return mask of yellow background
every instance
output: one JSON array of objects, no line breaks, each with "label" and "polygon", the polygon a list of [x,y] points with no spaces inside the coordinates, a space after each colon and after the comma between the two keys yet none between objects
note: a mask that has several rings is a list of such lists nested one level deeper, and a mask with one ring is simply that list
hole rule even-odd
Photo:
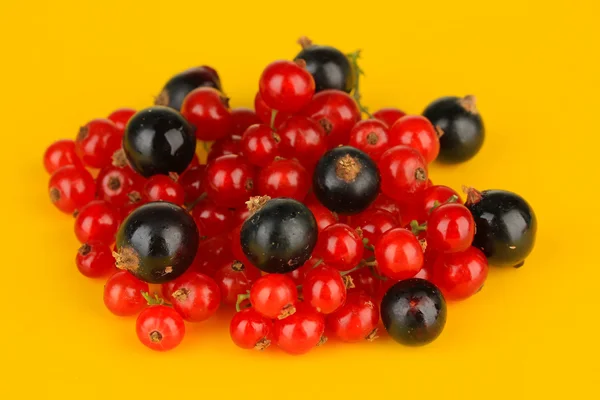
[{"label": "yellow background", "polygon": [[[0,399],[32,398],[187,399],[197,398],[392,398],[577,398],[598,395],[598,278],[598,135],[598,6],[590,1],[484,0],[443,1],[246,1],[2,1],[0,8],[0,120],[2,292],[3,310],[0,319]],[[72,231],[72,219],[57,212],[48,201],[41,157],[46,146],[58,138],[73,138],[81,124],[121,106],[147,107],[170,75],[193,65],[208,64],[217,67],[233,106],[251,106],[261,68],[274,59],[293,57],[299,49],[294,40],[302,34],[348,52],[363,48],[364,102],[373,109],[393,105],[418,114],[430,100],[446,94],[476,94],[489,133],[483,150],[472,162],[454,167],[432,166],[432,180],[459,188],[462,183],[481,188],[505,188],[522,194],[533,205],[539,219],[538,246],[521,270],[493,270],[484,290],[471,300],[450,306],[447,326],[440,339],[425,348],[405,348],[385,339],[351,346],[332,342],[300,358],[274,352],[260,353],[240,351],[229,341],[226,313],[204,324],[190,325],[183,345],[164,355],[146,350],[136,339],[133,319],[116,319],[102,306],[102,281],[91,281],[78,274],[73,261],[78,245]]]}]

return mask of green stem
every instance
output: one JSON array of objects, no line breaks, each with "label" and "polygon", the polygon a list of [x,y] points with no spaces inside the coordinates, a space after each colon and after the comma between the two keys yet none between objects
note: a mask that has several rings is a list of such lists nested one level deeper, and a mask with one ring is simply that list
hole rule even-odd
[{"label": "green stem", "polygon": [[208,141],[202,141],[203,145],[203,147],[207,154],[210,150],[211,146],[212,143]]},{"label": "green stem", "polygon": [[351,63],[355,71],[355,76],[353,86],[353,96],[361,112],[362,113],[366,114],[369,118],[373,118],[372,114],[369,112],[367,107],[363,106],[361,102],[360,85],[360,76],[365,75],[363,71],[358,64],[358,60],[360,57],[361,49],[354,52],[347,54],[347,56]]},{"label": "green stem", "polygon": [[451,197],[447,199],[444,203],[441,203],[435,199],[433,207],[429,210],[429,214],[431,214],[433,211],[434,210],[443,204],[456,203],[458,200],[459,199],[458,196],[454,195],[451,196]]},{"label": "green stem", "polygon": [[378,279],[384,281],[388,280],[388,278],[380,275],[377,271],[375,267],[376,266],[369,266],[370,269],[373,276]]},{"label": "green stem", "polygon": [[426,222],[421,225],[419,224],[417,220],[412,220],[410,223],[410,227],[412,232],[414,235],[418,235],[420,232],[428,230],[427,229],[427,224]]},{"label": "green stem", "polygon": [[236,311],[238,312],[242,310],[241,305],[241,304],[244,300],[249,299],[250,295],[247,293],[245,294],[238,294],[236,304]]},{"label": "green stem", "polygon": [[364,248],[371,251],[374,251],[374,246],[373,246],[369,244],[369,240],[367,238],[363,238],[362,240]]},{"label": "green stem", "polygon": [[343,276],[349,275],[351,273],[363,268],[367,267],[367,265],[361,262],[360,264],[353,268],[347,271],[340,272],[340,275]]},{"label": "green stem", "polygon": [[313,266],[313,268],[315,268],[321,264],[323,263],[323,259],[321,258],[322,259],[318,259]]},{"label": "green stem", "polygon": [[272,130],[275,130],[275,121],[278,111],[276,110],[272,110],[271,117],[270,126]]},{"label": "green stem", "polygon": [[142,291],[141,292],[141,293],[144,298],[147,302],[148,305],[164,305],[164,300],[157,295],[159,294],[155,293],[152,297],[148,292]]},{"label": "green stem", "polygon": [[207,197],[207,194],[208,193],[204,192],[195,200],[194,200],[188,205],[187,206],[187,210],[190,211],[199,203]]}]

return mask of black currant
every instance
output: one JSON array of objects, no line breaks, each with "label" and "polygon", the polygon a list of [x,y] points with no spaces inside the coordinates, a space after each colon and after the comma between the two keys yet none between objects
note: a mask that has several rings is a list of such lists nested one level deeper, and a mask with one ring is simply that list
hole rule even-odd
[{"label": "black currant", "polygon": [[310,257],[317,241],[317,224],[312,212],[303,204],[295,200],[287,198],[270,199],[268,196],[254,197],[247,203],[252,214],[242,225],[240,235],[241,246],[245,254],[252,263],[262,271],[270,273],[285,273],[293,271],[303,265]]},{"label": "black currant", "polygon": [[211,87],[216,89],[222,91],[220,79],[217,72],[213,68],[205,66],[201,66],[186,70],[174,76],[167,82],[162,90],[155,100],[155,105],[166,106],[173,108],[179,111],[186,96],[193,90],[199,87]]},{"label": "black currant", "polygon": [[331,211],[344,214],[354,214],[365,210],[375,199],[379,193],[380,183],[380,175],[376,164],[367,154],[355,148],[348,146],[333,148],[321,157],[315,169],[313,176],[313,191],[318,200]]},{"label": "black currant", "polygon": [[399,343],[414,346],[424,345],[436,339],[442,331],[445,325],[447,314],[446,302],[440,290],[433,284],[423,279],[417,278],[403,280],[390,287],[381,302],[381,317],[385,328],[392,338]]},{"label": "black currant", "polygon": [[159,106],[155,106],[140,111],[133,116],[127,125],[123,139],[123,148],[126,156],[133,169],[143,176],[148,177],[158,174],[167,174],[171,172],[182,173],[188,166],[194,157],[196,146],[195,131],[187,121],[176,111],[170,108]]},{"label": "black currant", "polygon": [[455,97],[447,97],[441,98],[431,103],[422,114],[435,126],[440,128],[443,132],[440,138],[440,150],[437,160],[446,163],[458,163],[466,161],[475,156],[483,145],[485,134],[485,128],[481,117],[476,108],[474,96],[467,96],[463,98]]},{"label": "black currant", "polygon": [[328,89],[334,89],[350,93],[353,89],[355,78],[355,71],[347,56],[336,48],[328,46],[313,45],[311,41],[307,38],[301,38],[298,42],[302,45],[303,49],[295,58],[296,60],[301,59],[306,62],[306,68],[311,74],[315,80],[316,92]]},{"label": "black currant", "polygon": [[127,270],[140,279],[149,283],[164,283],[175,279],[183,274],[191,265],[197,252],[199,241],[199,234],[194,220],[188,212],[179,206],[166,202],[150,202],[133,211],[122,223],[116,237],[116,250],[114,254],[118,268]]},{"label": "black currant", "polygon": [[468,199],[466,204],[474,218],[476,226],[476,233],[472,245],[482,250],[488,259],[489,265],[521,267],[525,259],[533,249],[535,242],[537,227],[537,221],[534,211],[522,197],[512,192],[501,190],[488,190],[480,192],[473,189],[468,189]]}]

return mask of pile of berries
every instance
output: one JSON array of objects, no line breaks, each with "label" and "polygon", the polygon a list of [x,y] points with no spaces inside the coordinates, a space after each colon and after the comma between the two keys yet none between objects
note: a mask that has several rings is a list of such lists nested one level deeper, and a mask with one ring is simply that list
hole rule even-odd
[{"label": "pile of berries", "polygon": [[[275,61],[265,68],[260,79],[253,109],[230,109],[216,70],[205,66],[187,70],[171,78],[157,97],[155,106],[139,111],[121,108],[104,119],[92,120],[81,128],[75,140],[61,140],[49,146],[43,159],[49,174],[49,197],[57,209],[75,216],[75,235],[82,244],[75,259],[80,273],[91,278],[110,276],[104,288],[104,304],[115,316],[137,316],[136,329],[140,341],[155,351],[175,348],[185,336],[185,322],[202,322],[226,305],[236,309],[230,324],[230,337],[238,347],[263,350],[273,344],[291,354],[302,354],[324,343],[329,336],[348,342],[371,340],[386,332],[399,343],[419,346],[435,339],[443,330],[447,314],[446,301],[463,301],[480,291],[488,275],[488,265],[520,267],[534,246],[537,224],[535,215],[525,200],[510,191],[465,189],[465,198],[450,187],[434,184],[427,173],[430,162],[458,163],[473,157],[483,145],[484,127],[472,96],[443,98],[431,103],[420,117],[387,107],[372,114],[360,103],[358,53],[346,55],[333,47],[314,45],[305,38],[300,41],[303,49],[293,61]],[[200,163],[196,153],[197,142],[207,148],[206,164]]]}]

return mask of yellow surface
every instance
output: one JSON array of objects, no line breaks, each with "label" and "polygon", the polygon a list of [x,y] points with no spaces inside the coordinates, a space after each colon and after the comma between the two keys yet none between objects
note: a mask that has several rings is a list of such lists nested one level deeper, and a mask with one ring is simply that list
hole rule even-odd
[{"label": "yellow surface", "polygon": [[[174,1],[55,1],[3,1],[0,7],[0,89],[2,192],[3,315],[0,319],[0,399],[108,398],[115,399],[301,398],[404,399],[433,398],[591,398],[598,394],[598,279],[598,144],[597,118],[598,62],[598,6],[593,1],[465,1],[365,2],[349,8],[351,2],[301,1],[238,2]],[[72,218],[59,214],[47,200],[47,178],[40,161],[45,147],[55,139],[74,137],[79,126],[120,106],[145,107],[169,76],[182,69],[204,63],[217,67],[234,106],[251,106],[261,68],[274,59],[292,57],[298,50],[294,40],[301,34],[348,51],[363,48],[364,101],[373,110],[389,104],[417,114],[433,98],[449,94],[476,94],[489,133],[484,148],[472,162],[454,167],[432,166],[432,180],[459,188],[463,183],[482,188],[506,188],[522,194],[533,205],[539,219],[538,244],[522,270],[493,270],[483,292],[467,302],[450,305],[447,327],[438,341],[424,348],[405,348],[388,339],[355,345],[332,343],[300,358],[274,352],[260,353],[240,351],[229,341],[226,313],[205,324],[191,325],[182,346],[164,355],[146,350],[136,339],[133,319],[116,319],[104,309],[101,296],[103,282],[80,277],[73,262],[78,245],[72,231]]]}]

